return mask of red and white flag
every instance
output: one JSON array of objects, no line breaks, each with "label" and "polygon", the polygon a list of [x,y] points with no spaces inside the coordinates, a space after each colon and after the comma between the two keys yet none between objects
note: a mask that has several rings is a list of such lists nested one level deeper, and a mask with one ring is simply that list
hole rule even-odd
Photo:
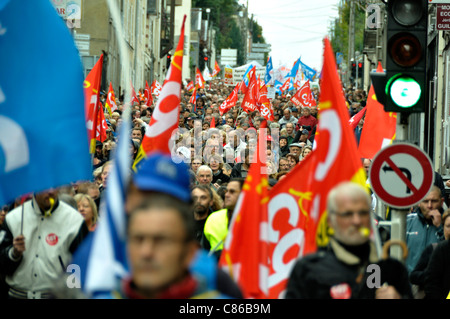
[{"label": "red and white flag", "polygon": [[160,93],[161,93],[162,87],[160,83],[156,80],[155,79],[152,83],[151,90],[151,94],[157,96],[155,97],[159,97]]},{"label": "red and white flag", "polygon": [[112,114],[116,109],[117,111],[117,107],[115,99],[115,95],[111,82],[110,83],[106,101],[105,104],[105,106],[109,114],[112,115]]},{"label": "red and white flag", "polygon": [[226,113],[232,108],[235,106],[238,99],[238,93],[240,85],[240,83],[238,83],[230,94],[225,101],[221,104],[219,108],[219,112],[221,116]]},{"label": "red and white flag", "polygon": [[348,124],[349,116],[336,67],[334,55],[329,39],[325,39],[324,59],[321,83],[322,91],[320,98],[319,122],[315,139],[316,147],[309,156],[298,164],[281,180],[270,190],[268,204],[269,224],[265,226],[269,229],[269,253],[270,267],[268,271],[269,293],[268,298],[281,298],[293,266],[297,259],[316,251],[318,246],[322,247],[328,245],[327,208],[327,198],[329,191],[340,183],[346,181],[352,181],[365,187],[366,178],[358,152],[353,132]]},{"label": "red and white flag", "polygon": [[316,106],[316,104],[315,100],[312,95],[312,92],[311,92],[309,80],[304,83],[304,84],[290,100],[294,105],[298,106],[307,107]]},{"label": "red and white flag", "polygon": [[260,99],[258,104],[259,108],[259,111],[264,118],[269,121],[274,121],[274,118],[272,105],[270,101],[267,96],[268,92],[268,90],[264,82],[262,81],[261,80],[262,85],[259,92],[260,92],[259,97]]},{"label": "red and white flag", "polygon": [[158,100],[142,141],[140,149],[133,165],[133,168],[136,169],[136,165],[150,153],[154,151],[159,151],[166,154],[171,154],[172,144],[173,144],[172,135],[178,128],[180,98],[182,83],[182,72],[183,52],[186,15],[185,14],[183,21],[178,44],[172,60]]},{"label": "red and white flag", "polygon": [[255,111],[257,108],[257,103],[259,100],[259,87],[255,74],[255,72],[252,72],[250,79],[249,85],[242,101],[242,102],[241,106],[244,111],[248,113]]},{"label": "red and white flag", "polygon": [[287,90],[288,88],[289,90],[291,78],[288,78],[280,88],[280,91],[283,92]]}]

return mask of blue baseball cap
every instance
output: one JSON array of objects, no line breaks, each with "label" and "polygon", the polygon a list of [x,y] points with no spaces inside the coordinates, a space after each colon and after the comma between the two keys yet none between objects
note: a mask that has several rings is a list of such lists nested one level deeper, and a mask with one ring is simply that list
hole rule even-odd
[{"label": "blue baseball cap", "polygon": [[189,202],[191,199],[189,167],[182,161],[179,163],[175,163],[170,155],[167,155],[160,152],[154,152],[149,155],[148,158],[144,159],[138,167],[136,172],[133,176],[133,182],[139,190],[166,193],[175,197],[185,202]]}]

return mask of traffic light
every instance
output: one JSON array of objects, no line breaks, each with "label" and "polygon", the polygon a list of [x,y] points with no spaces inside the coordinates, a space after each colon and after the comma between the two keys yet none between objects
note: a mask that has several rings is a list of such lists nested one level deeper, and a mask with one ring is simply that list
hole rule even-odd
[{"label": "traffic light", "polygon": [[402,112],[411,113],[424,112],[426,104],[427,79],[426,74],[427,37],[428,17],[428,0],[389,0],[387,7],[387,42],[385,90],[386,96],[385,111],[390,112]]},{"label": "traffic light", "polygon": [[351,76],[352,78],[356,78],[356,62],[352,62],[351,65]]},{"label": "traffic light", "polygon": [[171,54],[167,54],[167,56],[166,69],[169,69],[171,62]]},{"label": "traffic light", "polygon": [[358,78],[361,79],[363,76],[363,64],[362,62],[358,62],[358,66],[357,70],[358,74]]}]

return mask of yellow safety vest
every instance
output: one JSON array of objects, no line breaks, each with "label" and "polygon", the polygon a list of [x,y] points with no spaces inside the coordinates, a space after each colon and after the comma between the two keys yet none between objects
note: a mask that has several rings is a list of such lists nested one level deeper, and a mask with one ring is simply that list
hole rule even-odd
[{"label": "yellow safety vest", "polygon": [[205,223],[204,230],[205,237],[209,241],[211,249],[210,251],[215,251],[223,249],[223,243],[227,235],[228,231],[228,220],[227,209],[222,209],[217,211],[210,214]]}]

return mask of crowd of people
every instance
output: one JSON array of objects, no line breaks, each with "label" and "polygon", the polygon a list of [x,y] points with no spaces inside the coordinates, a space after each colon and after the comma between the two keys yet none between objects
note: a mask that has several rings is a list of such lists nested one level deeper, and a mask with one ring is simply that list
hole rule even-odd
[{"label": "crowd of people", "polygon": [[[277,94],[271,102],[274,120],[267,122],[258,110],[248,113],[240,107],[243,94],[234,107],[221,116],[219,108],[233,89],[214,79],[203,89],[198,89],[195,103],[189,103],[193,94],[182,87],[178,129],[173,136],[172,155],[155,154],[139,163],[137,171],[133,172],[124,209],[128,217],[128,246],[131,274],[121,289],[107,297],[144,298],[174,298],[227,296],[233,298],[243,298],[239,285],[217,266],[235,207],[251,164],[254,160],[261,124],[266,121],[265,162],[268,168],[269,188],[273,186],[313,152],[315,132],[319,121],[319,89],[312,89],[317,106],[299,107],[290,100],[295,91]],[[442,188],[434,187],[423,201],[408,214],[407,241],[409,255],[405,266],[391,262],[382,266],[386,286],[367,292],[361,271],[370,263],[376,263],[368,236],[360,234],[359,230],[370,228],[373,215],[373,199],[354,185],[343,185],[329,197],[330,224],[334,230],[334,238],[328,247],[307,258],[301,258],[293,269],[287,288],[286,298],[334,298],[344,282],[348,298],[418,298],[421,292],[423,297],[446,298],[450,288],[450,278],[445,270],[450,254],[446,240],[450,235],[450,221]],[[107,183],[126,103],[117,99],[117,109],[110,114],[104,109],[108,127],[106,140],[97,142],[92,164],[92,180],[76,181],[69,185],[38,193],[26,195],[3,207],[1,212],[0,272],[3,298],[52,298],[51,286],[70,261],[71,256],[89,232],[94,232],[101,217],[100,204],[108,187]],[[131,140],[130,157],[135,160],[156,105],[157,95],[148,107],[144,100],[131,106],[133,127],[129,134]],[[367,97],[364,90],[348,90],[344,92],[350,117],[364,108]],[[208,269],[216,279],[206,287],[201,285],[202,278],[195,269],[201,262],[210,263]],[[196,258],[196,251],[207,252],[214,262]],[[364,119],[354,133],[357,143]],[[361,159],[365,166],[367,173],[370,159]],[[183,159],[176,163],[173,156]],[[106,96],[101,97],[103,104]]]}]

